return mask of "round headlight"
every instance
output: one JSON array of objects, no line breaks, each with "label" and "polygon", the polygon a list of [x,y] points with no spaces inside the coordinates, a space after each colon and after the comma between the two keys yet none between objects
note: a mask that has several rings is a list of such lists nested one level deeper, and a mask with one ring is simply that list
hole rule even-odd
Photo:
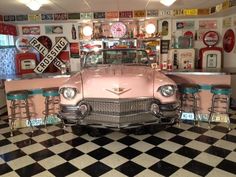
[{"label": "round headlight", "polygon": [[63,88],[62,90],[62,94],[65,99],[73,99],[76,95],[77,92],[75,88],[71,88],[67,87],[69,88]]},{"label": "round headlight", "polygon": [[161,94],[165,97],[169,97],[174,95],[175,93],[175,87],[172,85],[163,85],[165,86],[161,86],[160,89]]}]

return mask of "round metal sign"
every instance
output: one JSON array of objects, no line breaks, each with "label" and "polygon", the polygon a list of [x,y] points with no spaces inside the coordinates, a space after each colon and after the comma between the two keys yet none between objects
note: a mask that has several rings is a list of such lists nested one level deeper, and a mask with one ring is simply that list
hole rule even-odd
[{"label": "round metal sign", "polygon": [[26,37],[19,37],[16,41],[16,47],[19,51],[24,53],[27,52],[32,48],[29,42],[30,40],[30,38]]},{"label": "round metal sign", "polygon": [[210,46],[214,46],[218,43],[219,39],[219,36],[217,32],[215,31],[209,31],[205,33],[203,37],[203,40],[204,44],[208,46],[208,47]]},{"label": "round metal sign", "polygon": [[223,45],[224,51],[228,52],[228,53],[232,51],[234,47],[235,43],[235,35],[233,30],[232,29],[228,29],[225,33],[223,39]]}]

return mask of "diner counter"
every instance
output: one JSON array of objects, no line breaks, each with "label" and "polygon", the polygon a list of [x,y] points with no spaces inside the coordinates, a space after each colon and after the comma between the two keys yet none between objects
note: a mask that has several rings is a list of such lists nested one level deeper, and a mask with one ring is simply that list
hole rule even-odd
[{"label": "diner counter", "polygon": [[[186,75],[186,74],[189,75],[236,75],[236,68],[224,68],[220,69],[194,69],[186,70],[182,69],[168,70],[161,70],[162,73],[169,75],[181,74]],[[74,74],[75,73],[60,74],[62,73],[58,72],[56,73],[46,73],[38,74],[34,73],[19,75],[0,75],[0,80],[4,80],[8,81],[15,80],[36,79],[39,78],[67,78]]]}]

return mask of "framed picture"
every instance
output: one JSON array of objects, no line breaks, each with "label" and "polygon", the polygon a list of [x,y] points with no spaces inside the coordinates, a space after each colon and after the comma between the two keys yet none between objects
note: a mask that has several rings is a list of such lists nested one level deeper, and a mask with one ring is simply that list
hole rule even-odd
[{"label": "framed picture", "polygon": [[48,34],[63,34],[63,26],[61,25],[47,25],[49,26],[45,26],[45,33]]},{"label": "framed picture", "polygon": [[40,35],[40,26],[22,26],[22,34],[25,35]]}]

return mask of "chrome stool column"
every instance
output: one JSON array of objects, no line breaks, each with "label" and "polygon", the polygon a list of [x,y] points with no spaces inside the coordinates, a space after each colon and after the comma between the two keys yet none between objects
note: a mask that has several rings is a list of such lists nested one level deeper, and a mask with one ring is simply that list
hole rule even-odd
[{"label": "chrome stool column", "polygon": [[[185,113],[193,113],[194,118],[194,123],[195,125],[199,125],[198,112],[199,108],[198,105],[198,101],[199,99],[197,95],[200,91],[200,86],[196,84],[188,83],[184,83],[186,84],[182,84],[179,86],[180,98],[181,103],[180,104],[180,121],[183,115],[184,116]],[[187,117],[186,119],[188,119]]]},{"label": "chrome stool column", "polygon": [[[225,119],[223,122],[226,122],[228,126],[228,130],[231,130],[230,125],[229,111],[230,99],[231,91],[231,87],[228,85],[213,85],[211,89],[212,97],[212,101],[211,106],[209,109],[210,114],[208,119],[209,129],[211,126],[211,122],[217,122],[218,120],[216,119],[218,118],[214,118],[214,115],[216,116],[216,114],[222,115]],[[220,121],[222,121],[221,118],[219,117],[219,122]]]},{"label": "chrome stool column", "polygon": [[60,100],[58,89],[57,87],[52,87],[54,88],[49,88],[43,89],[43,95],[45,98],[45,110],[43,111],[44,117],[44,122],[45,128],[47,131],[47,125],[48,117],[50,116],[57,115],[57,112],[59,108],[59,104]]},{"label": "chrome stool column", "polygon": [[[11,136],[13,136],[13,132],[15,128],[15,120],[20,119],[27,119],[32,130],[32,134],[33,132],[33,128],[31,120],[31,114],[29,108],[28,98],[30,93],[30,91],[26,90],[20,90],[18,91],[12,91],[7,93],[7,100],[11,101],[10,102],[10,114],[8,117],[9,119],[9,123],[11,131]],[[24,111],[26,112],[23,112]]]}]

